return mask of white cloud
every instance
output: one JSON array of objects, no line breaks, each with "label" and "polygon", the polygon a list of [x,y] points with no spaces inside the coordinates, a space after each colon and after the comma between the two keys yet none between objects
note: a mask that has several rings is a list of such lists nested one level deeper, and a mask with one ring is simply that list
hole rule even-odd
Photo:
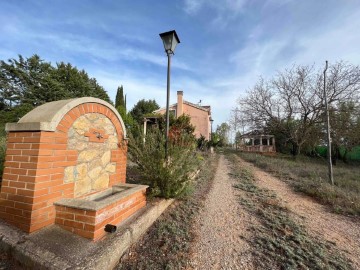
[{"label": "white cloud", "polygon": [[[167,67],[167,58],[165,54],[152,54],[148,52],[141,50],[136,50],[129,48],[128,48],[121,50],[120,48],[119,55],[122,57],[129,60],[140,60],[145,61],[161,66]],[[189,71],[190,71],[194,70],[191,68],[186,64],[178,60],[174,61],[172,61],[171,65],[173,68],[177,68]]]},{"label": "white cloud", "polygon": [[[263,26],[254,26],[255,33],[249,36],[246,45],[227,58],[231,66],[234,67],[227,77],[214,77],[214,79],[207,82],[207,86],[211,87],[212,91],[207,97],[212,106],[215,115],[214,119],[220,119],[220,123],[227,120],[224,112],[229,110],[236,105],[236,100],[255,84],[259,77],[263,76],[267,79],[275,75],[277,71],[281,71],[292,66],[294,64],[317,65],[314,67],[322,67],[325,61],[328,60],[333,63],[340,60],[344,60],[356,65],[360,64],[360,57],[357,44],[360,44],[360,37],[357,33],[360,28],[360,12],[356,11],[341,19],[328,25],[320,25],[314,28],[310,31],[297,32],[295,39],[291,30],[270,38],[263,38],[260,33],[265,30]],[[218,95],[214,94],[218,90]]]},{"label": "white cloud", "polygon": [[280,7],[284,5],[288,4],[295,1],[293,0],[267,0],[264,5],[263,7],[264,9],[270,6],[273,6]]},{"label": "white cloud", "polygon": [[[53,50],[66,52],[72,54],[77,53],[86,54],[93,58],[94,63],[99,59],[110,61],[123,60],[133,61],[133,60],[146,62],[165,67],[167,66],[167,60],[166,55],[161,53],[155,54],[152,53],[139,48],[130,47],[126,45],[120,45],[113,42],[95,38],[71,34],[42,33],[29,31],[21,31],[14,27],[12,35],[13,37],[18,36],[18,40],[25,39],[35,44],[36,47],[47,46]],[[191,71],[192,69],[190,66],[183,62],[177,60],[172,62],[172,67],[184,70]]]},{"label": "white cloud", "polygon": [[[178,70],[172,72],[171,103],[176,102],[176,90],[184,90],[184,99],[196,103],[200,100],[212,106],[214,121],[224,122],[231,107],[235,105],[237,99],[245,90],[254,85],[261,74],[267,78],[276,72],[290,66],[295,62],[299,64],[316,64],[320,67],[326,59],[332,62],[343,59],[355,64],[359,63],[360,55],[358,51],[360,22],[359,5],[354,1],[346,1],[342,4],[332,0],[327,5],[312,1],[276,0],[255,1],[243,0],[185,0],[181,3],[184,12],[170,18],[178,30],[183,28],[188,40],[184,40],[184,58],[174,56],[171,67]],[[149,5],[139,10],[135,5],[125,1],[114,5],[84,5],[90,8],[78,16],[61,15],[57,17],[57,9],[48,11],[48,6],[44,6],[44,16],[36,16],[33,10],[24,13],[18,5],[13,5],[12,11],[0,17],[0,26],[2,46],[0,53],[1,58],[16,57],[17,53],[37,53],[47,61],[56,59],[67,61],[85,70],[109,91],[109,95],[114,99],[116,88],[122,83],[128,96],[128,110],[140,99],[155,99],[161,106],[165,105],[167,60],[160,41],[156,45],[148,34],[155,33],[169,21],[161,15],[157,5]],[[162,4],[165,13],[170,10],[172,4]],[[201,31],[200,35],[194,34],[193,30]],[[195,42],[196,38],[207,42]],[[189,15],[184,19],[184,13]]]},{"label": "white cloud", "polygon": [[254,85],[260,75],[267,76],[272,76],[277,72],[296,64],[314,65],[321,66],[327,60],[334,62],[344,60],[357,65],[360,61],[360,55],[356,44],[360,44],[360,37],[357,33],[360,28],[360,12],[356,11],[346,16],[342,16],[342,20],[330,21],[328,25],[318,25],[307,31],[297,31],[296,34],[292,28],[290,28],[280,34],[270,38],[263,38],[260,33],[266,31],[266,26],[260,25],[254,27],[255,33],[249,36],[246,44],[231,56],[229,56],[229,62],[236,66],[235,72],[242,74],[240,76],[235,74],[234,78],[230,78],[230,86],[232,81],[246,81],[251,84],[246,87],[247,88]]},{"label": "white cloud", "polygon": [[277,69],[282,65],[284,61],[287,63],[292,62],[294,56],[287,55],[286,59],[282,57],[282,53],[291,41],[292,40],[268,40],[254,43],[252,41],[239,51],[230,57],[229,61],[235,64],[239,72],[240,70],[243,74],[250,73],[260,75],[266,75],[272,72]]},{"label": "white cloud", "polygon": [[360,60],[360,56],[358,48],[358,44],[360,44],[360,36],[358,32],[360,28],[360,12],[356,12],[349,16],[342,22],[337,23],[335,26],[313,35],[303,36],[300,40],[301,46],[306,48],[307,51],[297,57],[303,63],[315,63],[324,62],[325,60],[334,61],[344,60],[354,64],[359,64]]},{"label": "white cloud", "polygon": [[96,71],[91,74],[91,76],[95,76],[100,85],[104,86],[104,88],[108,90],[108,93],[111,99],[115,100],[116,90],[118,86],[123,85],[124,87],[124,94],[127,94],[127,109],[130,110],[139,100],[144,99],[155,99],[161,107],[166,103],[166,77],[162,80],[158,80],[155,78],[149,77],[145,78],[143,77],[139,77],[134,74],[121,74],[109,72],[100,71]]},{"label": "white cloud", "polygon": [[204,3],[204,0],[185,0],[184,3],[184,8],[185,12],[192,15],[197,13]]},{"label": "white cloud", "polygon": [[[184,100],[197,104],[202,99],[202,105],[211,105],[212,111],[212,116],[214,119],[214,128],[221,123],[227,121],[228,116],[226,112],[233,106],[235,101],[239,95],[238,89],[235,81],[228,89],[227,85],[215,84],[215,81],[209,80],[207,84],[199,79],[192,79],[188,77],[180,77],[178,78],[173,78],[171,83],[170,102],[172,104],[177,102],[176,92],[180,90],[184,91]],[[160,78],[148,77],[138,77],[134,74],[122,74],[99,71],[91,73],[104,88],[108,90],[108,94],[113,101],[116,94],[116,90],[119,85],[124,85],[124,94],[127,94],[127,109],[130,110],[140,99],[155,99],[160,106],[164,107],[166,103],[166,77],[165,75]]]},{"label": "white cloud", "polygon": [[244,7],[248,0],[224,0],[220,1],[216,0],[184,0],[184,10],[187,14],[192,15],[197,15],[199,12],[208,8],[214,11],[216,15],[211,21],[211,24],[219,28],[223,28],[228,25],[229,22],[235,19],[240,12],[242,12]]},{"label": "white cloud", "polygon": [[247,0],[225,0],[221,1],[213,0],[185,0],[184,3],[184,11],[190,14],[195,14],[201,9],[205,7],[209,7],[215,10],[215,11],[222,12],[226,11],[234,13],[236,13],[242,10]]}]

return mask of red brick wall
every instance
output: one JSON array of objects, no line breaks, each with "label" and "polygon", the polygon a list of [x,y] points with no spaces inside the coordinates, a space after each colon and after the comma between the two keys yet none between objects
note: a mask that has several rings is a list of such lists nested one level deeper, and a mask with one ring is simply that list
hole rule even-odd
[{"label": "red brick wall", "polygon": [[[0,197],[0,217],[23,230],[28,232],[32,232],[55,222],[55,208],[52,203],[62,198],[74,198],[74,183],[64,183],[64,167],[77,165],[77,150],[67,150],[67,132],[77,118],[86,113],[99,113],[108,117],[115,126],[119,140],[122,142],[123,132],[121,124],[118,118],[110,109],[103,105],[95,103],[86,103],[75,107],[68,112],[59,123],[55,132],[40,131],[36,132],[17,131],[8,133],[6,158]],[[126,157],[127,147],[125,142],[119,144],[119,148],[112,151],[112,162],[116,162],[116,173],[111,177],[109,186],[119,183],[125,183],[126,167]]]},{"label": "red brick wall", "polygon": [[132,195],[116,202],[104,208],[97,211],[81,210],[69,207],[60,206],[56,206],[56,224],[69,231],[93,240],[98,240],[106,234],[104,228],[106,224],[111,224],[116,225],[134,213],[141,208],[146,205],[146,200],[145,191],[140,191]]}]

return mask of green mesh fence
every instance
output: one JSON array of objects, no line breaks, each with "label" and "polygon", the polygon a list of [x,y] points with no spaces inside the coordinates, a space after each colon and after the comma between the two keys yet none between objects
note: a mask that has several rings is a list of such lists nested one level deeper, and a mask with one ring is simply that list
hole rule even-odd
[{"label": "green mesh fence", "polygon": [[[352,151],[348,152],[347,155],[347,159],[350,160],[359,161],[360,159],[360,146],[358,146],[354,148],[353,147]],[[327,147],[325,146],[319,146],[315,149],[318,154],[324,157],[328,156],[327,155]],[[341,148],[340,150],[340,154],[343,155],[344,155],[345,151],[345,148]]]}]

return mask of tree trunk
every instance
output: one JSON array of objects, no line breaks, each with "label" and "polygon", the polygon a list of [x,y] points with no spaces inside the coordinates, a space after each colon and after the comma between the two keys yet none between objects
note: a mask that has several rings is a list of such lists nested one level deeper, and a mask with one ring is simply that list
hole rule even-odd
[{"label": "tree trunk", "polygon": [[337,165],[337,161],[339,154],[340,150],[339,152],[339,148],[337,144],[333,144],[332,149],[332,155],[331,160],[332,158],[332,163],[335,167]]},{"label": "tree trunk", "polygon": [[299,155],[300,153],[300,148],[298,144],[296,143],[292,143],[292,149],[291,154],[295,157]]},{"label": "tree trunk", "polygon": [[348,163],[347,155],[348,153],[348,149],[345,149],[345,151],[342,157],[342,161],[345,163]]}]

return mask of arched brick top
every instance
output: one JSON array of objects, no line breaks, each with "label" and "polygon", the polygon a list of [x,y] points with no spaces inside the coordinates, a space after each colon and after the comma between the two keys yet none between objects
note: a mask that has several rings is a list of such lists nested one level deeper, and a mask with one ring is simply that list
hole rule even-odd
[{"label": "arched brick top", "polygon": [[102,104],[96,103],[85,103],[77,106],[68,111],[61,120],[56,127],[56,131],[60,132],[67,133],[69,129],[78,118],[83,115],[90,113],[98,113],[103,115],[107,117],[113,124],[120,139],[121,137],[126,138],[126,131],[123,123],[121,117],[114,114],[112,110]]},{"label": "arched brick top", "polygon": [[31,111],[19,120],[18,123],[10,123],[6,124],[6,131],[54,131],[59,130],[66,132],[70,124],[78,117],[84,114],[93,112],[102,114],[108,117],[114,124],[118,133],[122,133],[124,138],[126,138],[126,130],[122,118],[114,107],[110,104],[100,99],[89,97],[57,101],[47,103],[40,106]]}]

